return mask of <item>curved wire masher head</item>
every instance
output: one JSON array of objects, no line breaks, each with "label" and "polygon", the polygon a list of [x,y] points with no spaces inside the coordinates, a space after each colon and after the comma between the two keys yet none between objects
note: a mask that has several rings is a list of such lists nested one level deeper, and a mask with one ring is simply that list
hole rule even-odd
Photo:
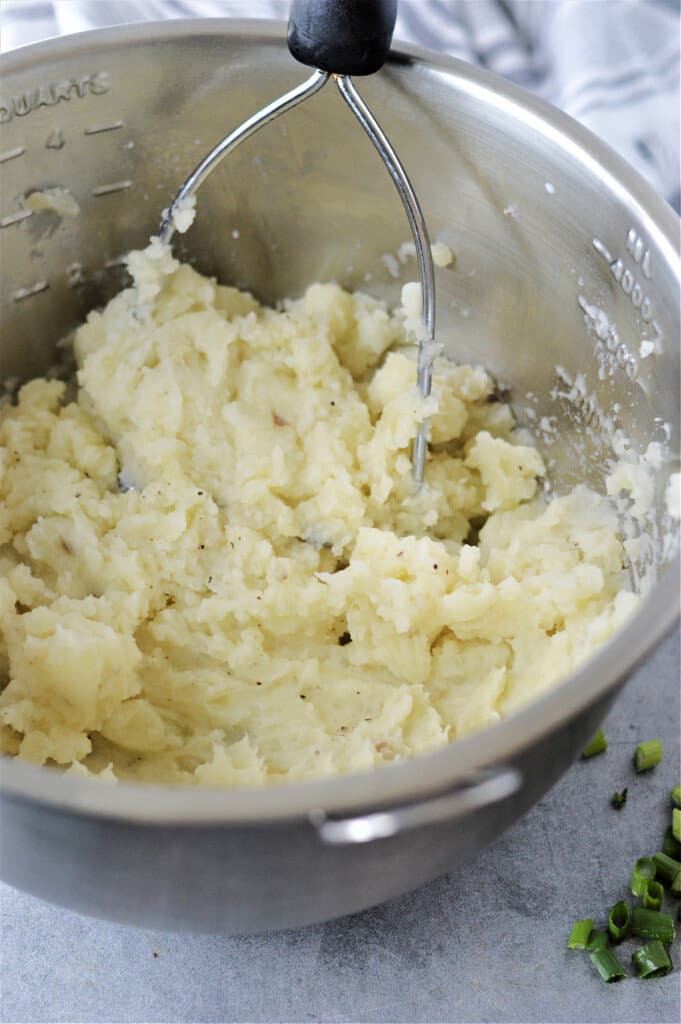
[{"label": "curved wire masher head", "polygon": [[[420,205],[408,176],[393,147],[349,75],[333,74],[317,70],[307,80],[255,113],[217,144],[186,179],[164,215],[159,234],[163,243],[170,243],[175,230],[174,217],[189,198],[193,196],[211,172],[242,142],[264,126],[321,90],[332,76],[341,95],[369,137],[384,163],[401,198],[411,229],[419,267],[421,286],[421,311],[422,329],[418,342],[417,385],[420,397],[426,399],[431,393],[435,324],[435,291],[433,262],[428,232]],[[414,443],[412,456],[413,476],[419,487],[423,481],[429,429],[428,420],[422,420]]]}]

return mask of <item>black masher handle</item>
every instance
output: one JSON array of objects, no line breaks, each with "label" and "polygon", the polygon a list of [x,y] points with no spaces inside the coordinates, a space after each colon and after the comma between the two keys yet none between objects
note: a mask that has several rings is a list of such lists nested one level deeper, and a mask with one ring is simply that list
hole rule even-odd
[{"label": "black masher handle", "polygon": [[288,25],[288,46],[293,57],[300,62],[332,74],[349,75],[369,75],[379,70],[385,62],[390,48],[397,14],[397,0],[292,0]]}]

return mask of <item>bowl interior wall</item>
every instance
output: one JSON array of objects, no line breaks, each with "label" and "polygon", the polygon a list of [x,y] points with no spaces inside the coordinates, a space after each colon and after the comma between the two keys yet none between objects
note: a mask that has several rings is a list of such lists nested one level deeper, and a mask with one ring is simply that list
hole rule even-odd
[{"label": "bowl interior wall", "polygon": [[[548,416],[551,428],[538,436],[558,491],[585,479],[601,488],[614,428],[622,430],[639,453],[654,439],[679,449],[679,278],[661,235],[617,184],[529,109],[459,76],[413,61],[395,61],[359,85],[402,158],[424,207],[432,238],[451,245],[456,266],[437,270],[438,336],[451,358],[486,365],[509,392],[520,422],[531,426]],[[22,381],[53,365],[57,340],[119,289],[126,277],[120,259],[156,231],[162,209],[203,154],[243,118],[303,78],[305,72],[292,63],[280,38],[237,36],[207,31],[191,36],[84,47],[4,76],[0,152],[24,151],[2,163],[4,220],[21,211],[32,189],[67,187],[81,208],[75,219],[39,212],[2,229],[3,378]],[[417,277],[414,260],[395,265],[395,253],[410,234],[399,200],[375,151],[331,85],[311,101],[263,130],[228,159],[201,191],[197,222],[175,249],[201,270],[253,291],[268,302],[299,293],[313,280],[336,280],[398,302],[402,282]],[[672,464],[661,469],[657,482],[658,527],[663,529],[664,491]],[[600,339],[583,307],[602,309],[610,328]],[[654,340],[657,351],[642,359],[641,342]],[[656,556],[661,565],[667,557],[660,544]]]}]

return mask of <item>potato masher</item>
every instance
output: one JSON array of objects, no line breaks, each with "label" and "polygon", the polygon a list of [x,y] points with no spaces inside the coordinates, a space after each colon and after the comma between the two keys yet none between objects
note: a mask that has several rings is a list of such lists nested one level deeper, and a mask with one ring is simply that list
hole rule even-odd
[{"label": "potato masher", "polygon": [[[243,141],[267,124],[321,90],[332,77],[341,95],[366,132],[382,159],[401,197],[410,225],[418,261],[421,283],[421,326],[418,339],[417,386],[420,395],[425,399],[431,392],[435,320],[435,293],[433,263],[428,233],[421,208],[408,176],[391,144],[354,84],[352,75],[370,75],[382,67],[388,55],[397,15],[397,0],[292,0],[288,27],[288,45],[291,55],[300,62],[315,69],[309,79],[256,112],[217,144],[198,165],[184,182],[164,215],[160,231],[161,241],[170,243],[175,229],[175,215],[225,157]],[[423,481],[428,425],[422,421],[414,442],[412,460],[414,480],[420,485]]]}]

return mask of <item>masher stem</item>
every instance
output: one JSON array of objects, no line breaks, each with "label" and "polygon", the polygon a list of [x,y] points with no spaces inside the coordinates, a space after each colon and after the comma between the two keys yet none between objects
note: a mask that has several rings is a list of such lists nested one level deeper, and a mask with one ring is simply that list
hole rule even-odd
[{"label": "masher stem", "polygon": [[[417,369],[417,387],[422,398],[427,398],[431,392],[435,321],[435,292],[433,263],[428,233],[421,208],[408,176],[396,153],[368,106],[362,98],[349,75],[333,74],[334,79],[342,96],[368,135],[382,159],[399,193],[409,221],[418,260],[421,282],[421,313],[425,336],[420,338]],[[328,72],[316,70],[307,80],[251,116],[215,146],[187,178],[176,195],[163,219],[160,229],[160,239],[169,244],[175,231],[174,216],[184,201],[193,195],[209,175],[239,144],[279,116],[293,108],[323,88],[330,76]],[[415,441],[412,458],[414,480],[418,485],[422,485],[427,447],[428,421],[421,421]]]},{"label": "masher stem", "polygon": [[329,73],[318,70],[317,70],[304,82],[272,102],[251,116],[215,146],[187,178],[176,195],[161,224],[160,237],[164,243],[169,243],[175,231],[173,216],[182,202],[194,194],[206,178],[222,161],[231,152],[242,142],[263,127],[317,92],[325,85],[329,78]]},{"label": "masher stem", "polygon": [[[431,392],[432,380],[433,346],[435,327],[435,294],[434,271],[429,236],[421,208],[408,176],[394,149],[369,108],[357,90],[350,76],[334,74],[340,93],[367,133],[387,168],[402,200],[409,222],[415,246],[421,279],[422,321],[428,337],[419,339],[419,348],[417,372],[417,385],[421,397],[427,398]],[[414,444],[412,458],[414,480],[418,485],[422,485],[427,446],[428,422],[422,420]]]}]

